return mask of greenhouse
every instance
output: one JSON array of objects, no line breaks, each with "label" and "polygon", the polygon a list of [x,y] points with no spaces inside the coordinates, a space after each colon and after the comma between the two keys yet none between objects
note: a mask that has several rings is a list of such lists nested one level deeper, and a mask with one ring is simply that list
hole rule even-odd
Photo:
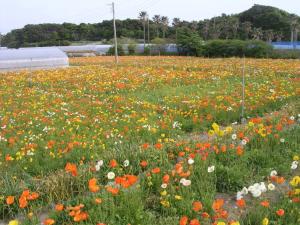
[{"label": "greenhouse", "polygon": [[5,71],[25,69],[47,69],[63,67],[68,67],[69,63],[68,56],[64,52],[59,49],[55,47],[40,47],[36,48],[31,48],[9,49],[5,49],[0,51],[0,71]]}]

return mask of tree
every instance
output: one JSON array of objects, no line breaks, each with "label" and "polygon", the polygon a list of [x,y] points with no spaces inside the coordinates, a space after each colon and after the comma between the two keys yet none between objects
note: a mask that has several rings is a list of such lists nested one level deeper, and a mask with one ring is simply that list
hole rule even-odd
[{"label": "tree", "polygon": [[262,36],[263,36],[263,32],[262,28],[254,28],[252,32],[253,41],[254,40],[261,40]]},{"label": "tree", "polygon": [[161,24],[163,33],[163,37],[164,39],[169,25],[169,21],[168,17],[164,16],[162,16],[161,19]]},{"label": "tree", "polygon": [[177,44],[179,47],[181,52],[187,55],[200,56],[202,55],[204,42],[203,41],[201,37],[200,37],[198,33],[192,31],[188,28],[182,28],[178,29],[178,37]]},{"label": "tree", "polygon": [[141,11],[139,14],[139,19],[142,21],[144,34],[144,47],[145,49],[146,41],[146,21],[148,17],[148,15],[146,11]]},{"label": "tree", "polygon": [[248,21],[247,21],[241,24],[242,37],[243,35],[247,41],[249,38],[250,33],[251,35],[252,29],[252,23]]},{"label": "tree", "polygon": [[159,29],[161,21],[161,16],[159,15],[154,15],[153,18],[152,18],[155,25],[156,31],[156,35],[157,33],[156,37],[159,37]]},{"label": "tree", "polygon": [[273,31],[274,30],[268,29],[270,30],[266,30],[264,33],[265,40],[270,43],[274,39],[275,35]]},{"label": "tree", "polygon": [[173,18],[172,25],[175,29],[176,41],[177,43],[177,30],[179,27],[181,23],[181,20],[178,18]]}]

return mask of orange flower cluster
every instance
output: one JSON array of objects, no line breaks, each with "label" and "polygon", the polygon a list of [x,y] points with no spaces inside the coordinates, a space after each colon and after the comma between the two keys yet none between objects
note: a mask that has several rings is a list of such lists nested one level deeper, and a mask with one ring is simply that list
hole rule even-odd
[{"label": "orange flower cluster", "polygon": [[128,188],[136,183],[138,179],[138,177],[134,175],[125,175],[121,177],[116,177],[115,179],[115,183],[120,185],[124,188]]},{"label": "orange flower cluster", "polygon": [[83,204],[79,204],[79,205],[72,207],[68,207],[67,210],[70,211],[69,214],[69,216],[73,217],[73,219],[75,222],[79,222],[84,221],[88,219],[88,213],[81,210],[85,207],[84,206]]},{"label": "orange flower cluster", "polygon": [[[37,199],[39,196],[40,195],[36,192],[31,192],[28,190],[24,190],[18,200],[19,206],[20,208],[24,208],[28,206],[28,201],[32,201]],[[15,201],[15,196],[8,196],[6,199],[6,203],[9,205],[13,204]]]}]

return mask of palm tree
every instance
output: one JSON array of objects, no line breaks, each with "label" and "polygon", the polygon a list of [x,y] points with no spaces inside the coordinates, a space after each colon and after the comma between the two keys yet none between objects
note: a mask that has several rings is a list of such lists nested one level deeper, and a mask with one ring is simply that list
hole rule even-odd
[{"label": "palm tree", "polygon": [[172,24],[175,29],[176,35],[176,42],[177,44],[177,39],[178,31],[177,33],[178,29],[179,25],[180,27],[181,21],[179,18],[173,18]]},{"label": "palm tree", "polygon": [[154,15],[153,18],[152,18],[156,28],[157,37],[159,37],[159,28],[161,21],[161,16],[159,15]]},{"label": "palm tree", "polygon": [[249,37],[249,36],[252,31],[252,23],[248,21],[245,21],[245,22],[241,24],[241,27],[242,31],[244,34],[246,38],[247,41]]},{"label": "palm tree", "polygon": [[252,36],[254,40],[261,40],[262,36],[263,36],[263,32],[262,28],[255,28],[255,26],[252,32]]},{"label": "palm tree", "polygon": [[169,21],[168,17],[164,16],[162,16],[161,19],[161,23],[163,34],[163,38],[165,38],[165,35],[168,28],[169,22]]},{"label": "palm tree", "polygon": [[139,19],[142,21],[144,34],[144,48],[145,50],[146,40],[146,21],[148,17],[148,15],[146,11],[141,11],[139,14]]},{"label": "palm tree", "polygon": [[274,40],[275,35],[272,29],[268,29],[270,30],[266,30],[264,33],[265,38],[267,42],[272,42],[273,38]]}]

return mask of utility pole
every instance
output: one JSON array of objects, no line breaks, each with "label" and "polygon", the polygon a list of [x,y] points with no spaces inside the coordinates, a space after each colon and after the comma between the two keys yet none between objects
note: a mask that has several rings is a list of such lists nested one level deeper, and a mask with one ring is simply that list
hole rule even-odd
[{"label": "utility pole", "polygon": [[114,38],[115,52],[115,61],[117,65],[119,62],[118,56],[117,41],[116,27],[115,18],[115,6],[113,1],[112,3],[111,6],[112,4],[113,19],[114,34]]}]

